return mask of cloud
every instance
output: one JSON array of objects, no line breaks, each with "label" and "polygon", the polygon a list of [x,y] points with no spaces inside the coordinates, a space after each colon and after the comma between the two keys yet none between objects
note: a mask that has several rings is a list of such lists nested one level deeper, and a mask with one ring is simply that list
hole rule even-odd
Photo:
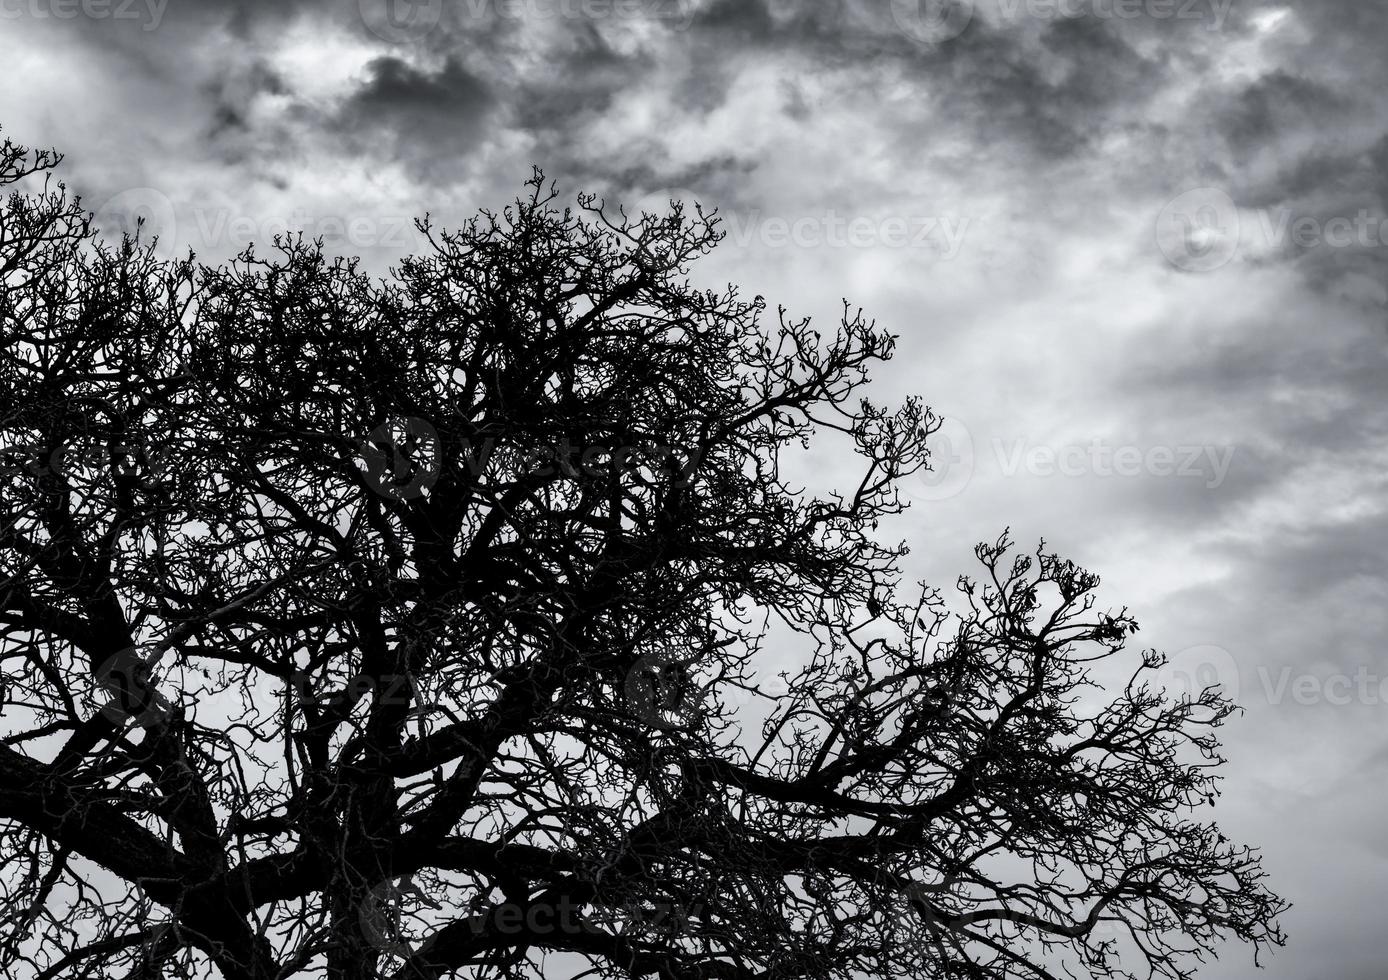
[{"label": "cloud", "polygon": [[490,86],[455,58],[449,58],[436,70],[418,69],[396,56],[378,56],[365,66],[366,81],[345,99],[330,123],[353,152],[370,157],[381,154],[403,158],[411,171],[426,179],[445,179],[486,138],[485,125],[495,102]]}]

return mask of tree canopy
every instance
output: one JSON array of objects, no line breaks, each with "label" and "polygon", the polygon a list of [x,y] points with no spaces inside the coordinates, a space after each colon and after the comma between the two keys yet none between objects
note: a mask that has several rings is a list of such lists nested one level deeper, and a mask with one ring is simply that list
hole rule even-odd
[{"label": "tree canopy", "polygon": [[[924,438],[940,423],[918,400],[886,407],[863,398],[871,367],[892,357],[895,339],[848,304],[830,335],[738,291],[695,288],[688,269],[721,239],[716,216],[695,208],[635,216],[584,195],[567,208],[537,171],[516,203],[448,232],[420,222],[430,247],[380,278],[291,236],[220,265],[160,258],[139,238],[106,243],[51,173],[60,158],[3,143],[0,182],[13,191],[0,211],[0,480],[0,970],[13,977],[435,978],[591,975],[726,980],[872,975],[921,978],[1188,977],[1201,954],[1232,938],[1261,951],[1284,942],[1257,855],[1194,812],[1216,796],[1217,729],[1236,709],[1215,689],[1173,697],[1152,681],[1162,656],[1126,649],[1134,618],[1096,605],[1097,576],[1044,549],[1018,553],[1007,534],[976,549],[980,568],[951,594],[901,584],[903,545],[882,540],[881,522],[903,510],[898,485],[929,462]],[[808,493],[792,477],[811,445],[856,463],[840,492]],[[1095,663],[1124,663],[1127,683],[1108,691],[1094,681]]]}]

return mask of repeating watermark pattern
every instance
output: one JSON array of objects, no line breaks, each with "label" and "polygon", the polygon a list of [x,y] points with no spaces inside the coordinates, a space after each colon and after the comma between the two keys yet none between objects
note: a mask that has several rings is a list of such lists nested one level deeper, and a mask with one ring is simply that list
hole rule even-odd
[{"label": "repeating watermark pattern", "polygon": [[973,19],[975,13],[973,0],[891,0],[891,11],[894,22],[904,35],[921,45],[933,47],[958,37],[966,31]]},{"label": "repeating watermark pattern", "polygon": [[0,0],[0,20],[13,20],[24,19],[70,21],[80,19],[138,24],[141,30],[147,32],[156,31],[162,22],[169,0]]},{"label": "repeating watermark pattern", "polygon": [[1155,229],[1158,247],[1169,263],[1180,270],[1191,272],[1208,272],[1220,268],[1231,260],[1238,250],[1241,224],[1238,209],[1230,195],[1215,187],[1202,187],[1185,192],[1166,204],[1158,216]]},{"label": "repeating watermark pattern", "polygon": [[485,915],[474,915],[467,920],[470,929],[476,935],[488,930],[504,935],[528,934],[532,935],[581,934],[590,923],[599,923],[620,935],[636,931],[658,931],[672,936],[689,933],[691,918],[700,918],[704,915],[702,906],[685,907],[677,903],[659,900],[642,903],[632,902],[624,906],[611,908],[599,907],[588,913],[568,895],[561,895],[554,902],[536,901],[523,905],[513,902],[495,904]]},{"label": "repeating watermark pattern", "polygon": [[1236,0],[996,0],[1000,16],[1005,21],[1028,19],[1047,21],[1078,19],[1115,20],[1197,21],[1203,23],[1209,31],[1222,31]]},{"label": "repeating watermark pattern", "polygon": [[1188,647],[1166,657],[1164,662],[1156,672],[1156,683],[1171,697],[1185,697],[1191,700],[1197,700],[1206,689],[1214,688],[1228,699],[1237,703],[1241,694],[1241,677],[1237,661],[1225,648],[1209,644]]},{"label": "repeating watermark pattern", "polygon": [[969,428],[959,419],[946,417],[935,431],[924,437],[930,468],[920,470],[903,484],[904,493],[920,502],[935,502],[956,496],[969,486],[983,459],[991,458],[994,471],[1005,479],[1023,475],[1041,478],[1167,478],[1201,480],[1206,489],[1214,490],[1224,485],[1237,453],[1237,446],[1200,443],[1143,445],[1115,442],[1096,436],[1087,443],[1035,444],[1024,437],[1009,440],[994,438],[987,445],[988,452],[979,453]]},{"label": "repeating watermark pattern", "polygon": [[[95,213],[94,226],[109,239],[129,236],[147,244],[157,239],[156,255],[171,259],[181,248],[239,248],[250,242],[267,242],[278,236],[302,235],[306,240],[321,240],[327,250],[345,252],[373,248],[407,252],[417,249],[426,241],[410,215],[388,213],[316,213],[301,207],[285,216],[267,216],[240,212],[230,207],[185,206],[182,219],[170,197],[155,188],[137,186],[110,197]],[[956,214],[893,214],[884,216],[846,213],[831,208],[818,212],[780,214],[754,208],[743,210],[719,209],[718,216],[729,240],[741,249],[755,245],[775,249],[888,249],[928,251],[941,260],[950,261],[960,255],[976,223],[971,216]],[[683,202],[689,212],[700,196],[683,189],[674,189],[652,197],[652,206],[663,213],[671,200]]]},{"label": "repeating watermark pattern", "polygon": [[830,209],[820,213],[790,217],[765,213],[758,208],[743,212],[719,212],[730,240],[742,249],[756,243],[769,248],[801,248],[866,249],[870,248],[927,249],[947,260],[956,257],[963,246],[972,221],[969,217],[957,215],[895,215],[882,218],[846,215]]},{"label": "repeating watermark pattern", "polygon": [[1186,648],[1168,657],[1157,673],[1159,682],[1168,694],[1196,699],[1206,688],[1214,688],[1235,704],[1251,704],[1347,707],[1351,705],[1382,706],[1388,703],[1388,675],[1367,664],[1357,664],[1352,673],[1331,668],[1312,670],[1285,665],[1275,668],[1263,662],[1250,671],[1244,668],[1228,649],[1214,644],[1204,644]]},{"label": "repeating watermark pattern", "polygon": [[320,240],[328,251],[347,251],[377,248],[406,252],[419,248],[424,240],[411,215],[367,212],[351,214],[317,213],[301,207],[282,217],[246,214],[229,207],[187,207],[180,221],[177,208],[167,195],[152,187],[135,187],[120,192],[105,200],[94,213],[93,225],[110,242],[125,236],[153,246],[156,255],[164,259],[173,258],[180,250],[228,247],[239,249],[248,243],[270,241],[277,237],[301,236],[307,240]]},{"label": "repeating watermark pattern", "polygon": [[350,678],[343,689],[319,694],[313,693],[311,677],[302,670],[296,670],[289,676],[289,683],[300,702],[314,707],[323,707],[336,697],[345,697],[349,703],[354,704],[370,694],[375,703],[388,706],[409,705],[418,702],[418,696],[411,675],[407,673],[385,674],[378,679],[364,673],[359,673]]},{"label": "repeating watermark pattern", "polygon": [[1009,446],[999,439],[993,440],[994,453],[1003,476],[1012,477],[1023,471],[1032,476],[1096,477],[1107,478],[1172,477],[1186,479],[1203,479],[1206,489],[1217,489],[1224,483],[1238,447],[1194,444],[1139,446],[1132,444],[1114,444],[1097,437],[1086,444],[1070,444],[1061,446],[1031,445],[1024,439],[1013,440]]},{"label": "repeating watermark pattern", "polygon": [[704,702],[709,692],[709,685],[702,685],[691,675],[689,654],[680,654],[673,646],[665,645],[642,656],[627,673],[624,684],[625,702],[633,715],[649,726],[665,730],[688,730],[697,726],[702,718]]},{"label": "repeating watermark pattern", "polygon": [[434,425],[416,416],[385,420],[367,435],[359,444],[364,479],[370,487],[383,497],[398,501],[414,500],[424,496],[439,479],[442,460],[442,445]]},{"label": "repeating watermark pattern", "polygon": [[460,0],[460,9],[472,19],[494,18],[509,20],[551,20],[560,19],[594,21],[621,20],[659,22],[678,30],[687,29],[694,16],[694,0]]},{"label": "repeating watermark pattern", "polygon": [[[998,0],[987,9],[996,12],[998,25],[1014,24],[1025,20],[1044,21],[1089,19],[1109,21],[1147,20],[1164,21],[1200,21],[1211,31],[1223,30],[1236,0]],[[982,20],[976,0],[891,0],[892,18],[902,33],[923,46],[935,47],[962,36],[974,22]]]},{"label": "repeating watermark pattern", "polygon": [[1355,213],[1329,216],[1301,214],[1288,207],[1241,210],[1228,192],[1212,186],[1188,190],[1164,205],[1155,225],[1157,246],[1170,265],[1185,272],[1206,273],[1220,269],[1240,255],[1320,249],[1355,250],[1380,249],[1388,245],[1388,216],[1361,207]]},{"label": "repeating watermark pattern", "polygon": [[125,647],[105,659],[93,672],[98,686],[97,696],[111,695],[101,708],[99,713],[108,721],[120,727],[132,719],[136,726],[148,728],[166,724],[172,716],[174,706],[156,690],[152,661],[146,658],[134,647]]},{"label": "repeating watermark pattern", "polygon": [[[450,0],[450,14],[475,22],[499,20],[516,21],[577,20],[590,21],[624,20],[660,23],[671,29],[682,31],[688,28],[694,16],[693,0]],[[359,0],[360,15],[368,30],[389,43],[398,44],[417,44],[439,24],[443,10],[442,0]]]},{"label": "repeating watermark pattern", "polygon": [[[505,936],[525,935],[536,936],[582,934],[596,924],[619,936],[635,933],[671,936],[685,935],[691,933],[691,920],[705,918],[705,907],[700,903],[685,905],[667,900],[631,901],[620,907],[595,906],[590,912],[566,893],[551,901],[538,900],[522,904],[511,901],[502,902],[466,918],[467,927],[475,936],[488,932]],[[425,894],[410,877],[397,884],[393,879],[380,882],[369,894],[360,907],[359,918],[364,939],[383,953],[405,959],[413,954],[414,948],[401,929],[407,903],[437,910],[444,907]]]},{"label": "repeating watermark pattern", "polygon": [[967,427],[957,419],[945,416],[937,428],[928,435],[922,435],[928,466],[919,470],[903,484],[904,491],[913,499],[920,502],[937,502],[955,497],[967,488],[975,471],[975,449],[972,435]]},{"label": "repeating watermark pattern", "polygon": [[405,935],[402,925],[407,899],[419,905],[438,910],[443,907],[423,892],[410,876],[398,883],[393,879],[387,879],[377,884],[360,903],[358,915],[363,937],[374,947],[385,954],[407,960],[414,952],[414,948]]},{"label": "repeating watermark pattern", "polygon": [[143,244],[152,245],[157,256],[163,259],[174,258],[178,248],[178,227],[176,210],[170,198],[157,189],[149,187],[135,187],[120,192],[107,199],[94,213],[93,225],[112,241],[123,236],[138,240]]},{"label": "repeating watermark pattern", "polygon": [[1388,674],[1381,673],[1363,664],[1357,666],[1353,674],[1336,671],[1317,673],[1298,671],[1288,665],[1274,671],[1264,663],[1255,670],[1263,696],[1268,704],[1279,705],[1290,701],[1301,706],[1325,705],[1344,707],[1354,704],[1378,707],[1388,704]]},{"label": "repeating watermark pattern", "polygon": [[[565,439],[515,450],[493,438],[462,440],[458,449],[460,459],[473,477],[486,473],[493,462],[505,458],[495,469],[517,479],[558,477],[572,479],[636,475],[684,489],[694,482],[701,459],[700,452],[668,444],[630,445],[577,444]],[[365,480],[377,493],[398,501],[416,499],[427,494],[440,477],[444,447],[433,424],[419,417],[400,417],[386,420],[359,442],[359,456]]]},{"label": "repeating watermark pattern", "polygon": [[70,478],[82,473],[104,476],[114,475],[159,480],[170,474],[175,455],[173,448],[146,443],[132,442],[113,445],[94,443],[82,448],[64,445],[49,451],[30,443],[18,443],[0,447],[0,478],[8,478],[23,474],[37,478],[52,475]]},{"label": "repeating watermark pattern", "polygon": [[385,248],[403,250],[417,248],[423,240],[412,218],[404,215],[359,214],[355,215],[315,214],[299,207],[285,219],[256,217],[237,213],[226,207],[216,208],[193,208],[192,224],[197,242],[204,246],[232,245],[238,246],[250,241],[268,241],[278,236],[301,235],[307,239],[321,240],[326,248],[333,250],[348,248]]},{"label": "repeating watermark pattern", "polygon": [[443,7],[442,0],[358,0],[358,9],[363,23],[370,32],[391,44],[412,44],[420,41],[438,25]]}]

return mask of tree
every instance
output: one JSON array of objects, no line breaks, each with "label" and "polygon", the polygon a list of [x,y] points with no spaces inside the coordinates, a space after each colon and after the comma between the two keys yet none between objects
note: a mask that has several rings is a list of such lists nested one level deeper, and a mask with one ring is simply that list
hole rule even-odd
[{"label": "tree", "polygon": [[[7,449],[0,568],[2,967],[11,976],[435,977],[596,974],[725,980],[872,975],[922,977],[1189,976],[1192,957],[1230,936],[1262,950],[1284,942],[1256,854],[1191,815],[1215,795],[1216,729],[1235,709],[1214,689],[1172,699],[1148,682],[1161,657],[1124,653],[1134,619],[1095,608],[1096,576],[1043,550],[1012,558],[1009,537],[978,548],[979,582],[961,577],[953,605],[935,589],[900,597],[899,546],[879,542],[879,522],[901,511],[896,484],[927,463],[923,438],[939,421],[916,401],[888,409],[858,397],[873,364],[891,357],[894,339],[847,306],[832,338],[736,292],[695,289],[686,272],[721,236],[702,209],[633,218],[587,197],[565,210],[537,172],[515,205],[447,233],[420,222],[431,248],[378,281],[296,237],[220,266],[156,259],[147,243],[98,241],[81,206],[47,176],[59,159],[4,143],[0,182],[51,181],[3,206],[0,420]],[[846,492],[818,497],[792,487],[787,470],[811,438],[862,464]],[[1087,693],[1093,662],[1129,658],[1132,678],[1106,702]],[[767,638],[792,648],[803,668],[777,677]]]}]

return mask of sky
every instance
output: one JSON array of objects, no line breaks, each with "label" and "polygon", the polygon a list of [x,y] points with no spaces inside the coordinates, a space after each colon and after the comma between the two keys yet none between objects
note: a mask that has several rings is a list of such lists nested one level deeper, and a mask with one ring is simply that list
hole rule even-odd
[{"label": "sky", "polygon": [[291,227],[379,270],[422,245],[410,222],[427,211],[444,227],[515,197],[535,164],[569,196],[586,190],[634,207],[661,208],[672,196],[720,208],[728,238],[695,272],[833,324],[845,299],[900,337],[896,359],[876,372],[871,396],[883,402],[918,394],[948,421],[932,442],[937,471],[906,488],[917,505],[887,531],[911,544],[905,577],[947,586],[972,564],[972,546],[1009,526],[1022,545],[1037,541],[1103,575],[1101,599],[1138,616],[1141,644],[1170,652],[1170,684],[1220,683],[1247,711],[1224,730],[1229,765],[1217,816],[1228,834],[1262,848],[1271,885],[1295,906],[1282,920],[1291,942],[1255,974],[1248,950],[1232,946],[1197,975],[1206,980],[1381,980],[1381,912],[1388,904],[1388,835],[1377,829],[1388,798],[1388,558],[1388,97],[1388,5],[1378,0],[823,0],[374,0],[297,4],[265,0],[0,0],[0,125],[13,140],[66,152],[61,175],[112,235],[142,214],[165,248],[216,261]]}]

